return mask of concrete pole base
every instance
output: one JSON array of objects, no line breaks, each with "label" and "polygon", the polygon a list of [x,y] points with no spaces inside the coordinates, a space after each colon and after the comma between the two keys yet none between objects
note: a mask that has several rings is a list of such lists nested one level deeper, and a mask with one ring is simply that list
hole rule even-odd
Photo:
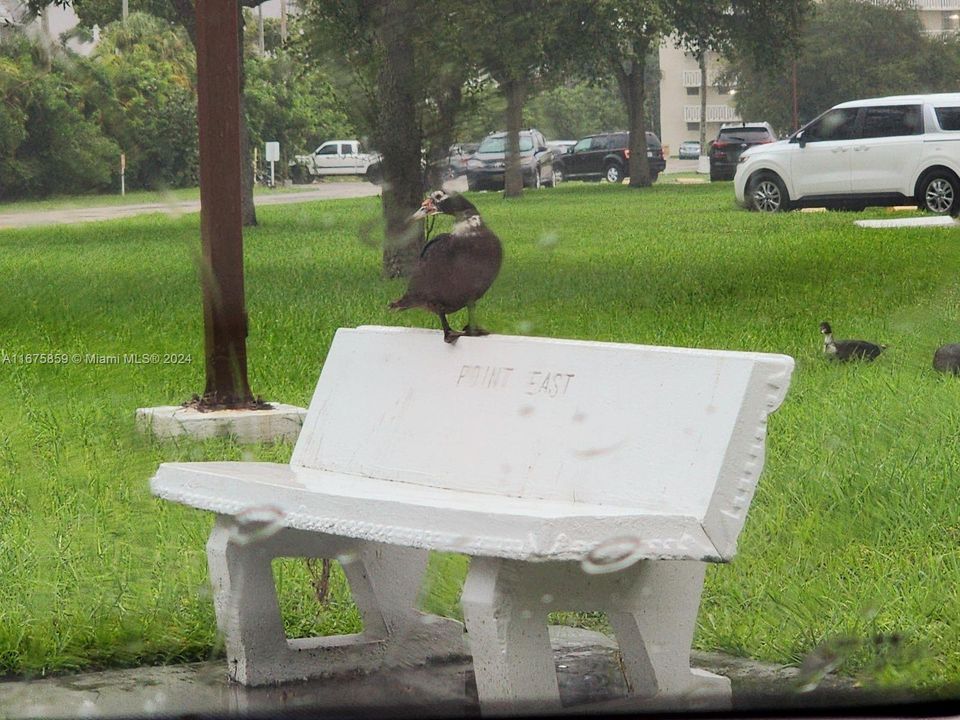
[{"label": "concrete pole base", "polygon": [[167,439],[185,436],[201,439],[233,435],[242,443],[257,443],[282,441],[295,442],[306,417],[306,408],[270,402],[271,410],[219,410],[208,412],[201,412],[193,408],[178,406],[165,406],[136,409],[136,423],[140,430],[161,439]]}]

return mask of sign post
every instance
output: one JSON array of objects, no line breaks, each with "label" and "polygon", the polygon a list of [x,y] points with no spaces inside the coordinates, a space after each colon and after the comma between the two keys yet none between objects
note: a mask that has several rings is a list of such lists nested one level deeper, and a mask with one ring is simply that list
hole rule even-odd
[{"label": "sign post", "polygon": [[270,161],[270,186],[275,187],[274,163],[280,159],[280,143],[274,141],[274,142],[265,142],[265,160]]}]

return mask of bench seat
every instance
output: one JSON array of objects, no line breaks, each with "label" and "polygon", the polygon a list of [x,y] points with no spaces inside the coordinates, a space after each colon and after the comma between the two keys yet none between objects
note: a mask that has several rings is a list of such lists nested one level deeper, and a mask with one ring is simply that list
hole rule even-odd
[{"label": "bench seat", "polygon": [[268,508],[289,528],[425,549],[529,561],[581,560],[604,539],[625,536],[637,539],[636,559],[677,559],[720,560],[719,554],[696,517],[670,514],[657,507],[631,507],[504,496],[419,485],[274,463],[248,462],[162,463],[152,483],[153,494],[168,500],[232,517],[255,508]]}]

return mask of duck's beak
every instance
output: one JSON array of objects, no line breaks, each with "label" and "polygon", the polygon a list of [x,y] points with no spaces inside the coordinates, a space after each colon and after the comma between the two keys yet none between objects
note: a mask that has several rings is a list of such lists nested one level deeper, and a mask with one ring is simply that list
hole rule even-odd
[{"label": "duck's beak", "polygon": [[409,218],[408,222],[412,222],[417,221],[431,215],[437,214],[440,212],[431,198],[427,198],[422,204],[420,208]]}]

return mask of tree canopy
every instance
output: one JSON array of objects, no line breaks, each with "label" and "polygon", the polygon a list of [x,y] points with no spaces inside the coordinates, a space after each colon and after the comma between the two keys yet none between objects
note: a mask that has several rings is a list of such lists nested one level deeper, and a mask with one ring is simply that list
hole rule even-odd
[{"label": "tree canopy", "polygon": [[[841,101],[892,94],[955,91],[960,71],[960,40],[955,36],[932,36],[925,33],[916,11],[905,3],[877,4],[848,0],[824,0],[815,6],[799,39],[796,63],[798,114],[801,125]],[[792,131],[792,66],[773,68],[757,64],[741,54],[734,54],[731,70],[737,85],[737,106],[741,116],[766,120],[781,132]]]}]

